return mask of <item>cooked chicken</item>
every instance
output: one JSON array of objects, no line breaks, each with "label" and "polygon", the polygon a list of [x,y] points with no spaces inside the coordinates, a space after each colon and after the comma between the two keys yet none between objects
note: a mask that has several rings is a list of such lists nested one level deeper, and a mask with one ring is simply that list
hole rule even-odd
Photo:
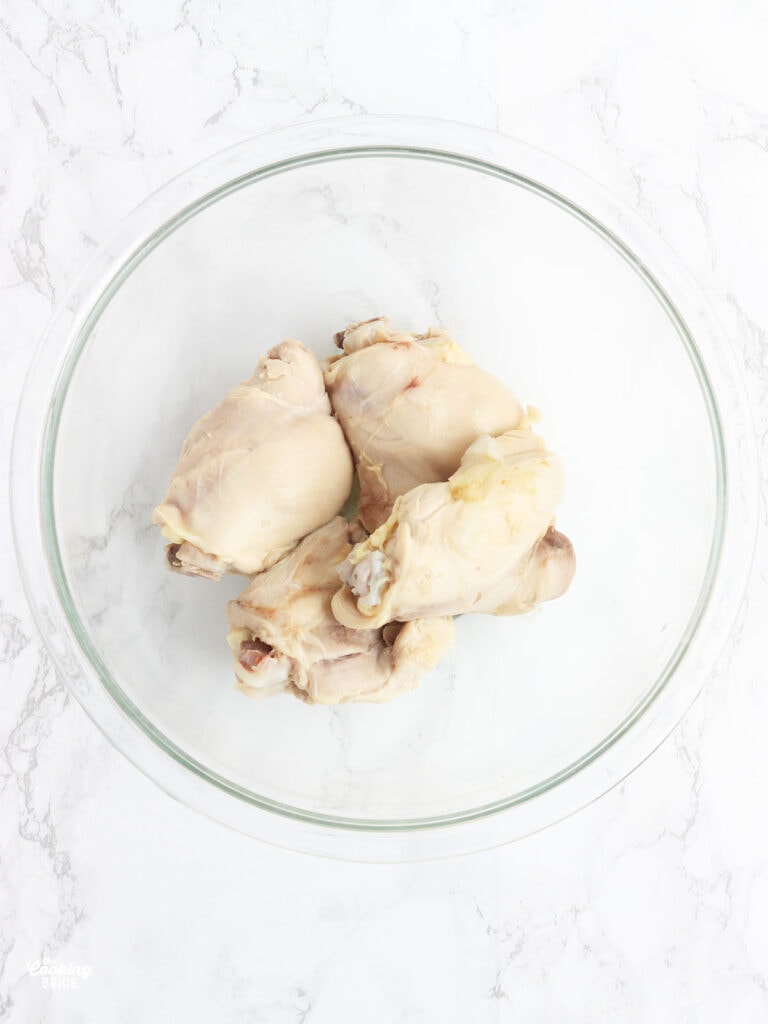
[{"label": "cooked chicken", "polygon": [[174,570],[215,579],[227,571],[255,574],[276,561],[300,539],[335,515],[348,497],[353,475],[352,459],[339,424],[333,417],[317,358],[297,341],[284,341],[261,360],[252,378],[231,390],[224,400],[196,423],[186,439],[166,496],[152,516],[170,542],[167,561]]},{"label": "cooked chicken", "polygon": [[485,433],[494,436],[521,425],[525,412],[509,389],[494,377],[479,368],[443,330],[429,330],[425,336],[393,331],[384,317],[352,326],[334,337],[345,353],[324,361],[325,380],[331,402],[354,453],[361,486],[359,516],[367,530],[372,531],[387,519],[396,498],[422,483],[445,481],[458,468],[462,455],[474,440]]},{"label": "cooked chicken", "polygon": [[529,429],[507,431],[498,438],[481,437],[470,446],[449,482],[423,484],[397,499],[389,519],[366,540],[357,544],[338,571],[344,584],[332,600],[332,611],[345,626],[368,629],[389,622],[473,612],[513,614],[529,610],[538,602],[557,597],[568,588],[576,566],[571,542],[552,528],[553,513],[561,499],[562,475],[559,461],[546,450],[541,439]]},{"label": "cooked chicken", "polygon": [[306,538],[284,559],[254,578],[237,600],[229,603],[228,613],[231,630],[227,639],[234,652],[237,686],[248,695],[261,696],[287,691],[312,704],[332,704],[355,701],[382,702],[416,687],[424,674],[434,666],[453,641],[454,630],[451,618],[431,618],[402,624],[393,623],[371,630],[350,629],[338,623],[331,612],[331,599],[339,584],[338,568],[363,532],[338,516]]}]

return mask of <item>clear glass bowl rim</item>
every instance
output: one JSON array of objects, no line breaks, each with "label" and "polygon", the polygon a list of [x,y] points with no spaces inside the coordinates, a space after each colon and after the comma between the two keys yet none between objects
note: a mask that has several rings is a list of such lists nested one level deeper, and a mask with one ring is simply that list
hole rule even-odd
[{"label": "clear glass bowl rim", "polygon": [[[379,860],[433,857],[486,847],[526,835],[573,812],[625,778],[669,734],[700,691],[726,639],[749,577],[757,528],[757,460],[752,425],[739,368],[721,328],[698,288],[671,252],[642,220],[596,182],[548,154],[506,137],[461,124],[424,119],[365,116],[313,122],[261,135],[213,156],[168,183],[137,207],[99,248],[58,305],[33,360],[17,416],[11,474],[14,538],[26,594],[57,668],[84,709],[119,750],[172,796],[239,830],[277,844],[323,855]],[[188,218],[236,189],[299,165],[366,156],[416,157],[458,164],[537,191],[586,223],[631,264],[664,307],[687,350],[709,411],[718,476],[718,513],[708,566],[697,605],[672,659],[644,699],[600,745],[554,777],[513,798],[447,818],[379,822],[312,814],[259,797],[212,773],[161,734],[120,689],[92,643],[72,601],[58,549],[52,493],[56,432],[71,373],[101,312],[138,263]]]}]

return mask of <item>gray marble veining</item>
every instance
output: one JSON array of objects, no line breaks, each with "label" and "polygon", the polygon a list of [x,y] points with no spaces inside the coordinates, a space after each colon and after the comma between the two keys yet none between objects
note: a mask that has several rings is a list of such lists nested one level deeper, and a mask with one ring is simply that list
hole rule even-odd
[{"label": "gray marble veining", "polygon": [[[3,909],[0,922],[0,1021],[263,1021],[272,1024],[408,1024],[521,1021],[750,1022],[768,1019],[768,689],[765,685],[768,558],[765,491],[753,584],[718,672],[674,736],[622,786],[575,817],[513,847],[452,862],[390,867],[338,864],[283,853],[229,832],[174,803],[115,754],[56,680],[26,606],[13,561],[7,517],[0,518],[0,863]],[[639,210],[689,266],[721,317],[744,366],[764,463],[768,469],[768,293],[766,279],[768,148],[767,22],[760,4],[594,4],[404,3],[209,4],[200,2],[74,3],[65,8],[43,1],[6,10],[0,25],[0,126],[9,158],[0,207],[2,301],[0,305],[0,469],[7,474],[13,415],[30,355],[56,298],[95,243],[148,192],[191,163],[252,134],[300,119],[365,111],[415,113],[473,121],[547,148],[594,175]],[[39,966],[89,965],[90,976],[45,974]],[[75,979],[76,987],[50,987],[50,977]]]}]

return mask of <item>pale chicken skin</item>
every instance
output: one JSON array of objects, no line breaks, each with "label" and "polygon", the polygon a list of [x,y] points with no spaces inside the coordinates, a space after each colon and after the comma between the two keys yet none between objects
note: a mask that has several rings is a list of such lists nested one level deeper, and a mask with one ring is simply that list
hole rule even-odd
[{"label": "pale chicken skin", "polygon": [[343,354],[323,362],[325,381],[331,403],[353,451],[360,483],[359,517],[370,533],[387,520],[396,498],[421,484],[446,480],[457,468],[467,447],[482,434],[497,435],[522,425],[526,414],[513,394],[503,383],[474,364],[467,354],[442,330],[431,330],[421,336],[391,329],[385,317],[351,326],[334,337]]},{"label": "pale chicken skin", "polygon": [[337,621],[331,610],[331,600],[339,584],[338,569],[364,531],[338,516],[310,535],[273,567],[255,577],[241,595],[227,607],[230,629],[228,640],[234,656],[237,685],[247,695],[259,697],[288,691],[308,703],[383,702],[413,689],[453,643],[454,629],[451,618],[428,618],[403,624],[394,622],[375,629],[349,629]]},{"label": "pale chicken skin", "polygon": [[332,412],[317,357],[298,342],[288,340],[272,349],[260,362],[252,378],[232,389],[223,401],[197,421],[187,437],[164,501],[154,510],[153,519],[170,543],[167,550],[169,567],[186,574],[218,579],[224,572],[257,573],[274,563],[303,537],[333,517],[345,503],[352,485],[353,463],[344,435]]},{"label": "pale chicken skin", "polygon": [[338,621],[351,628],[369,629],[388,622],[475,612],[508,615],[529,611],[539,602],[557,597],[568,588],[575,570],[575,555],[568,539],[553,529],[554,512],[562,497],[563,480],[559,460],[547,451],[542,440],[528,428],[508,431],[497,438],[481,437],[468,448],[458,469],[447,482],[422,484],[397,499],[390,517],[368,539],[356,545],[338,571],[343,584],[332,600],[332,610]]}]

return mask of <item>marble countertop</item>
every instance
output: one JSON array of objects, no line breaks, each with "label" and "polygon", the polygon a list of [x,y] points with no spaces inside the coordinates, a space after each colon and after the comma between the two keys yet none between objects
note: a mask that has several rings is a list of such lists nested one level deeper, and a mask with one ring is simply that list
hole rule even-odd
[{"label": "marble countertop", "polygon": [[[768,1019],[768,644],[768,551],[764,492],[757,560],[749,594],[717,673],[674,735],[625,783],[578,815],[527,840],[495,851],[444,862],[394,866],[341,864],[279,851],[228,831],[169,799],[111,748],[57,681],[27,608],[14,566],[8,516],[0,516],[0,872],[0,1020],[29,1022],[244,1021],[272,1024],[484,1024],[488,1022],[754,1022]],[[768,14],[759,2],[541,3],[481,1],[257,3],[75,0],[65,7],[42,1],[6,8],[2,19],[0,117],[3,145],[0,443],[6,474],[15,407],[34,344],[72,272],[123,215],[178,170],[232,143],[277,125],[353,112],[412,113],[462,120],[507,133],[556,153],[597,178],[639,211],[689,266],[722,320],[742,361],[764,461],[768,416],[768,75]],[[45,958],[73,967],[68,988],[51,988],[39,966]]]}]

